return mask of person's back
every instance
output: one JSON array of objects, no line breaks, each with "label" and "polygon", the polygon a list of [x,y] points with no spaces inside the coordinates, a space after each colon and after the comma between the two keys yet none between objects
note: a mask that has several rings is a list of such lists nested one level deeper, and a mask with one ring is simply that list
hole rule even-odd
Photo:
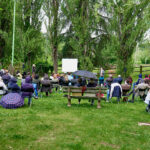
[{"label": "person's back", "polygon": [[45,74],[43,80],[41,80],[42,87],[41,91],[46,93],[46,96],[48,96],[48,92],[51,92],[51,82],[47,74]]},{"label": "person's back", "polygon": [[92,78],[87,85],[87,87],[96,87],[98,85],[96,83]]},{"label": "person's back", "polygon": [[116,80],[119,84],[122,84],[122,80],[123,80],[121,76],[122,75],[118,75],[118,79],[117,77]]},{"label": "person's back", "polygon": [[25,81],[26,82],[21,85],[22,96],[25,97],[32,97],[32,95],[34,91],[33,86],[31,80],[31,78],[30,77],[26,77]]},{"label": "person's back", "polygon": [[21,89],[20,88],[17,84],[17,79],[15,78],[11,78],[10,82],[8,84],[8,90],[9,88],[10,92],[15,93],[20,93]]},{"label": "person's back", "polygon": [[112,75],[108,75],[110,76],[106,79],[106,84],[108,88],[110,88],[113,81],[113,79]]},{"label": "person's back", "polygon": [[8,74],[9,73],[5,73],[2,77],[3,81],[5,84],[6,85],[7,85],[11,78]]}]

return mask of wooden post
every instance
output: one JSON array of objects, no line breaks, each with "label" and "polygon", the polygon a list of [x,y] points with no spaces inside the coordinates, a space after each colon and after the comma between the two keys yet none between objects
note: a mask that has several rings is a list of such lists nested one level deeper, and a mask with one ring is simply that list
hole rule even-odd
[{"label": "wooden post", "polygon": [[97,108],[100,109],[101,108],[100,104],[101,100],[101,94],[100,85],[99,88],[98,99]]},{"label": "wooden post", "polygon": [[70,95],[71,91],[70,86],[68,89],[68,107],[71,107],[71,99]]},{"label": "wooden post", "polygon": [[140,74],[142,74],[142,65],[140,65]]}]

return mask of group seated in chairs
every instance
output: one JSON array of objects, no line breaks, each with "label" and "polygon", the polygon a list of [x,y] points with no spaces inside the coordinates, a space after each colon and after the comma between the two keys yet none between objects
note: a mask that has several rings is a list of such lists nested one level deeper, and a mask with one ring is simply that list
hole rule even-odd
[{"label": "group seated in chairs", "polygon": [[[47,97],[51,93],[52,93],[54,87],[57,90],[60,86],[60,89],[64,86],[89,87],[98,87],[96,86],[108,88],[107,89],[106,95],[106,102],[108,102],[113,98],[111,97],[116,97],[118,102],[120,102],[120,100],[123,96],[123,101],[128,101],[134,102],[136,96],[139,96],[141,100],[148,100],[150,96],[148,98],[150,86],[150,76],[146,75],[144,79],[143,80],[141,73],[139,76],[137,81],[133,83],[133,81],[132,77],[128,77],[123,84],[123,78],[119,74],[117,78],[113,78],[111,74],[105,81],[104,76],[101,76],[98,80],[92,79],[86,79],[83,77],[77,77],[70,74],[71,73],[65,74],[53,74],[53,75],[49,77],[46,73],[43,78],[40,80],[38,75],[36,73],[32,78],[30,74],[25,72],[21,75],[18,71],[17,76],[20,80],[21,78],[21,88],[18,86],[16,78],[12,77],[7,70],[4,72],[0,71],[0,94],[1,96],[9,94],[9,98],[11,97],[12,93],[16,93],[20,95],[22,97],[21,102],[22,100],[23,99],[28,98],[28,105],[32,106],[31,105],[32,99],[33,96],[36,100],[37,99],[39,98],[39,93],[40,93],[44,92]],[[95,104],[94,103],[94,99],[91,99],[91,105]],[[132,95],[132,99],[128,100],[128,96]],[[79,104],[81,101],[81,99],[78,99]],[[4,101],[6,97],[2,99]],[[83,88],[85,91],[86,89]],[[22,101],[21,104],[23,104]],[[13,107],[14,109],[14,104]]]}]

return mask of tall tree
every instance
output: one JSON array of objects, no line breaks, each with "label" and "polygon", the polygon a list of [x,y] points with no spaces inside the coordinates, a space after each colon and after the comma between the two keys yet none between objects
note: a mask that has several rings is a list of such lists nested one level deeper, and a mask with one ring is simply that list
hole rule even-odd
[{"label": "tall tree", "polygon": [[6,59],[4,59],[5,55],[9,56],[8,55],[8,49],[7,51],[8,42],[7,38],[9,37],[9,33],[11,32],[12,26],[12,12],[11,12],[13,9],[12,5],[12,1],[6,0],[5,1],[1,0],[0,1],[0,17],[1,15],[0,20],[0,57],[1,61],[6,62]]},{"label": "tall tree", "polygon": [[103,1],[103,7],[105,7],[107,11],[106,14],[110,17],[108,21],[108,28],[110,40],[108,44],[106,49],[111,49],[112,51],[116,51],[117,60],[118,68],[118,72],[122,74],[124,76],[128,76],[132,70],[132,56],[138,42],[142,39],[144,34],[150,26],[149,27],[148,21],[150,18],[150,12],[149,14],[150,6],[150,1],[148,0],[141,0],[137,1],[127,0],[121,1],[123,0],[111,0],[107,1]]},{"label": "tall tree", "polygon": [[[92,46],[92,42],[93,24],[93,16],[94,18],[92,11],[93,7],[92,7],[94,2],[91,0],[83,1],[85,0],[72,0],[74,1],[68,0],[64,0],[62,10],[66,17],[68,21],[68,23],[65,28],[68,28],[69,25],[69,30],[67,31],[69,36],[68,37],[67,47],[69,48],[68,51],[73,50],[74,56],[76,56],[79,60],[81,69],[85,69],[92,70],[93,68],[93,62],[94,50]],[[72,34],[69,33],[72,32]]]},{"label": "tall tree", "polygon": [[47,32],[49,39],[50,47],[52,50],[52,54],[53,62],[54,72],[57,73],[58,71],[58,46],[59,42],[60,28],[60,6],[61,0],[44,0],[44,8],[43,6],[45,14],[48,19],[48,21],[46,27],[47,25]]}]

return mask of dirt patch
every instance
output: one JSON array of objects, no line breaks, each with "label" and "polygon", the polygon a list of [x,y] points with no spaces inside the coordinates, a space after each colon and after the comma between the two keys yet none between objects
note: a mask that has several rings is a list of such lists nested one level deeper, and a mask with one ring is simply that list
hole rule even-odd
[{"label": "dirt patch", "polygon": [[120,149],[120,146],[114,144],[110,144],[105,142],[102,142],[99,144],[110,147],[117,149]]}]

